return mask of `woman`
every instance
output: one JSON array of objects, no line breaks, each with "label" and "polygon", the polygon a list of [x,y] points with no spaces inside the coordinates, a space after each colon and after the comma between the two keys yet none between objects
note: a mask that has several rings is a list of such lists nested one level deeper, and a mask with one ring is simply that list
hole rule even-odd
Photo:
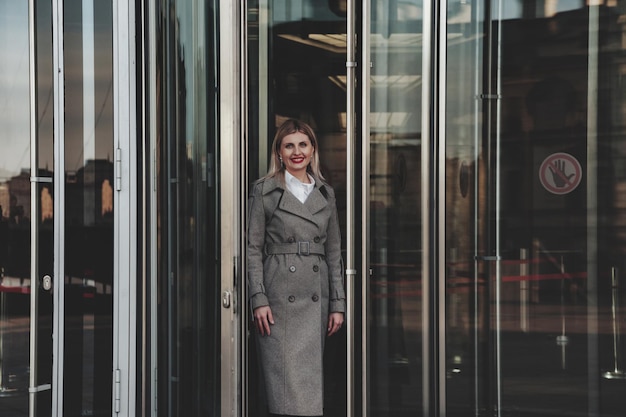
[{"label": "woman", "polygon": [[323,179],[319,168],[318,143],[310,126],[298,120],[289,119],[279,127],[274,139],[269,173],[255,183],[250,193],[248,228],[248,281],[250,301],[259,335],[258,342],[270,413],[278,415],[319,416],[323,415],[323,352],[325,337],[334,335],[341,327],[344,319],[345,305],[340,236],[334,191]]}]

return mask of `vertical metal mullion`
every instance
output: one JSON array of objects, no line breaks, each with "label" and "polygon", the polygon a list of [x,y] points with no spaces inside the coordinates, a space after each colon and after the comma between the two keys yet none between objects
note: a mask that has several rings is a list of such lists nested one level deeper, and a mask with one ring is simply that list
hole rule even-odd
[{"label": "vertical metal mullion", "polygon": [[437,306],[431,310],[436,314],[431,323],[436,328],[438,347],[436,362],[438,367],[436,371],[438,391],[436,399],[438,407],[437,411],[440,416],[445,416],[447,412],[446,381],[446,352],[447,348],[446,329],[446,274],[446,198],[446,110],[447,90],[446,86],[447,64],[447,1],[439,2],[434,16],[437,21],[436,34],[437,40],[434,46],[435,66],[437,73],[434,85],[434,91],[438,98],[435,107],[437,114],[433,116],[438,129],[433,136],[433,145],[436,152],[437,159],[430,174],[436,176],[433,189],[435,201],[432,203],[436,211],[433,223],[437,229],[434,241],[436,246],[435,252],[431,258],[438,265],[434,269],[434,276],[438,286],[436,293]]},{"label": "vertical metal mullion", "polygon": [[[473,360],[474,364],[473,387],[474,415],[480,415],[480,369],[478,365],[480,361],[480,326],[477,325],[480,315],[479,291],[480,291],[478,268],[475,260],[473,275],[473,285],[472,310],[474,325],[472,330],[473,336]],[[474,74],[474,92],[476,99],[474,106],[474,161],[480,161],[483,130],[483,100],[479,99],[483,96],[484,81],[481,75],[482,73],[478,67],[485,59],[481,42],[475,42],[475,49],[474,60],[476,67]],[[476,2],[472,7],[472,16],[475,34],[482,33],[485,24],[482,18],[486,15],[488,8],[484,7],[484,2]],[[478,250],[480,242],[480,236],[478,232],[480,226],[477,215],[480,211],[479,198],[474,198],[472,203],[474,220],[473,246],[474,252],[474,260],[479,255]],[[480,173],[477,167],[474,171],[474,189],[478,190],[480,186]]]},{"label": "vertical metal mullion", "polygon": [[[130,3],[118,0],[112,0],[113,56],[113,137],[116,156],[115,176],[120,179],[115,199],[114,211],[113,308],[113,367],[115,374],[112,383],[112,388],[115,395],[113,399],[113,411],[125,415],[135,412],[137,403],[135,393],[137,378],[136,371],[137,327],[136,318],[137,282],[137,225],[138,210],[137,187],[138,150],[137,141],[136,62],[135,9]],[[85,48],[94,47],[90,43],[86,43]]]},{"label": "vertical metal mullion", "polygon": [[431,253],[430,200],[431,176],[430,143],[433,129],[430,109],[433,103],[432,82],[432,62],[433,18],[434,2],[426,1],[423,6],[422,53],[422,93],[421,102],[422,114],[422,124],[421,159],[422,164],[421,179],[422,190],[421,210],[423,259],[422,264],[422,326],[423,330],[422,343],[422,361],[423,365],[422,378],[423,417],[431,417],[431,384],[432,378],[431,365],[431,344],[430,340],[431,330],[431,304],[430,299],[431,287],[430,283],[431,263]]},{"label": "vertical metal mullion", "polygon": [[[162,187],[167,191],[163,194],[167,200],[166,216],[166,231],[167,241],[164,245],[167,249],[165,285],[166,299],[166,321],[167,349],[165,353],[167,357],[164,374],[166,379],[163,383],[165,390],[167,415],[172,415],[173,391],[172,385],[173,377],[172,353],[174,347],[172,317],[173,313],[172,306],[173,301],[172,290],[174,259],[173,222],[174,204],[172,200],[174,196],[174,187],[173,180],[176,175],[172,160],[176,158],[171,152],[172,148],[171,143],[175,136],[172,125],[176,126],[172,116],[176,96],[172,92],[171,82],[163,82],[164,87],[165,107],[164,140],[165,151],[162,158],[165,162],[165,180]],[[164,16],[162,20],[164,35],[165,57],[163,61],[163,71],[165,75],[164,80],[174,80],[174,85],[178,78],[173,74],[172,43],[171,7],[165,7],[163,11]]]},{"label": "vertical metal mullion", "polygon": [[355,174],[354,170],[355,159],[356,112],[355,105],[356,71],[356,44],[356,5],[355,0],[347,0],[347,45],[346,68],[347,85],[346,101],[346,171],[347,175],[346,182],[346,264],[347,308],[346,306],[347,350],[347,417],[354,417],[354,367],[355,363],[354,352],[354,280],[356,276],[355,253],[354,201],[355,191]]},{"label": "vertical metal mullion", "polygon": [[[480,326],[476,325],[480,316],[479,307],[479,292],[480,288],[479,283],[478,276],[480,269],[478,263],[474,261],[473,268],[473,295],[472,299],[473,305],[472,311],[474,324],[473,326],[473,361],[474,365],[473,386],[474,415],[479,415],[480,404],[479,373],[479,362],[480,358],[479,354]],[[474,161],[479,161],[481,153],[483,110],[482,112],[483,101],[478,99],[475,101],[474,114]],[[481,51],[481,42],[476,41],[475,44],[475,53],[474,57],[475,67],[475,88],[474,93],[477,98],[481,96],[484,83],[481,75],[484,68],[480,65],[484,59],[484,52]],[[473,198],[473,218],[474,222],[473,227],[473,254],[475,258],[479,255],[478,250],[480,241],[478,232],[481,223],[477,213],[480,213],[480,202],[478,198]],[[476,2],[472,4],[474,20],[474,34],[479,34],[483,28],[481,28],[480,19],[486,11],[482,7],[484,2]],[[474,180],[473,185],[475,190],[478,190],[481,174],[478,168],[474,170]]]},{"label": "vertical metal mullion", "polygon": [[[241,256],[240,242],[242,233],[240,216],[242,205],[239,186],[242,182],[239,164],[241,156],[241,85],[241,14],[245,8],[245,2],[235,2],[227,0],[219,0],[220,49],[224,54],[220,53],[219,68],[219,117],[220,135],[219,158],[220,232],[221,241],[220,252],[220,274],[222,295],[227,298],[234,294],[235,301],[240,299],[239,289]],[[239,304],[223,303],[220,316],[221,332],[221,415],[225,417],[240,414],[239,388],[241,381],[240,347],[242,342],[240,338],[242,322]]]},{"label": "vertical metal mullion", "polygon": [[501,357],[501,287],[502,281],[501,270],[500,225],[500,209],[501,179],[500,175],[501,167],[500,163],[501,135],[501,114],[502,54],[502,0],[495,0],[496,4],[494,14],[497,20],[497,26],[495,44],[496,55],[495,94],[496,99],[494,104],[495,108],[495,121],[496,125],[495,138],[495,156],[494,167],[495,171],[494,192],[494,210],[495,214],[494,223],[494,244],[496,291],[496,313],[495,358],[496,404],[497,410],[496,415],[501,417],[502,403]]},{"label": "vertical metal mullion", "polygon": [[370,123],[371,49],[370,37],[371,23],[371,0],[363,1],[361,20],[362,29],[360,41],[361,53],[361,136],[361,157],[362,161],[361,174],[361,220],[365,226],[361,228],[362,232],[361,239],[362,244],[361,263],[362,276],[361,291],[361,397],[361,411],[362,417],[369,417],[369,391],[370,387],[369,374],[369,351],[370,337],[369,330],[370,292],[370,261],[369,254],[371,230],[369,224],[370,212],[369,208],[370,194]]},{"label": "vertical metal mullion", "polygon": [[[250,93],[248,81],[249,50],[247,45],[249,37],[248,28],[248,0],[243,0],[240,12],[241,37],[240,42],[241,53],[240,58],[240,66],[241,100],[240,104],[241,122],[241,149],[238,168],[240,172],[239,191],[238,198],[240,202],[239,218],[241,222],[241,231],[247,230],[247,203],[249,170],[247,161],[249,157],[249,97]],[[250,365],[248,360],[249,344],[247,320],[251,316],[250,305],[247,301],[248,297],[247,274],[244,260],[247,259],[247,238],[245,233],[240,233],[238,245],[241,249],[241,265],[239,277],[239,290],[240,320],[239,337],[242,342],[240,345],[239,358],[241,372],[240,380],[245,382],[241,385],[240,404],[240,412],[242,417],[249,417],[248,391],[248,384],[250,372]],[[263,21],[261,17],[263,6],[259,0],[257,18],[259,43],[258,54],[259,63],[263,56],[261,52]],[[267,128],[260,128],[259,133],[259,146],[267,146],[267,137],[261,139],[268,132]],[[260,149],[259,158],[259,167],[266,167],[267,162],[262,165],[261,160],[266,161],[267,147],[264,151]],[[259,117],[259,125],[264,127],[267,122],[267,116]],[[261,74],[259,74],[259,89],[263,88],[264,83]],[[259,106],[259,112],[263,112],[267,105]],[[263,95],[259,94],[259,104]]]},{"label": "vertical metal mullion", "polygon": [[54,273],[55,289],[53,297],[53,360],[52,415],[63,416],[63,402],[64,322],[65,244],[65,181],[64,94],[64,85],[63,30],[64,26],[63,17],[64,4],[63,0],[53,0],[52,15],[53,13],[52,25],[54,86],[54,181],[54,191],[55,195],[54,204]]},{"label": "vertical metal mullion", "polygon": [[446,411],[446,396],[445,355],[446,349],[445,316],[445,200],[439,197],[445,195],[445,160],[446,60],[446,2],[424,2],[424,11],[422,62],[422,222],[423,226],[422,239],[423,254],[422,271],[422,303],[423,307],[422,324],[424,329],[422,358],[425,368],[423,372],[423,413],[425,417],[444,416]]},{"label": "vertical metal mullion", "polygon": [[487,180],[486,185],[487,202],[486,206],[487,220],[485,227],[487,246],[485,255],[491,257],[486,266],[487,279],[491,280],[492,272],[494,277],[494,286],[489,286],[490,300],[493,304],[493,309],[489,309],[493,314],[493,331],[490,335],[490,368],[488,375],[493,382],[493,387],[488,392],[490,405],[493,409],[495,416],[501,416],[501,266],[500,243],[500,134],[501,126],[500,118],[501,96],[501,32],[502,10],[501,0],[494,0],[486,3],[486,12],[485,17],[487,36],[487,52],[485,58],[486,67],[485,76],[485,97],[487,101],[486,122]]},{"label": "vertical metal mullion", "polygon": [[35,0],[29,0],[28,11],[29,55],[29,81],[30,127],[30,183],[31,199],[30,248],[31,252],[30,263],[30,334],[29,355],[30,359],[29,386],[29,417],[37,416],[37,355],[38,333],[38,288],[39,276],[38,269],[39,249],[38,240],[39,218],[39,206],[37,197],[38,183],[36,179],[38,175],[37,105],[36,70],[36,34],[35,11]]},{"label": "vertical metal mullion", "polygon": [[[148,35],[147,39],[149,59],[148,64],[149,71],[147,88],[143,91],[149,91],[149,123],[148,127],[149,133],[150,176],[152,183],[149,200],[150,235],[150,278],[149,305],[150,317],[149,321],[150,331],[150,381],[146,383],[150,386],[150,400],[146,402],[153,405],[145,415],[152,417],[156,416],[158,409],[157,341],[158,317],[157,301],[158,287],[158,264],[157,260],[158,250],[157,241],[158,237],[157,214],[159,204],[157,190],[158,179],[157,174],[157,131],[162,131],[162,124],[157,126],[157,66],[163,71],[163,61],[157,62],[157,39],[156,35],[157,19],[157,7],[156,2],[149,1],[147,6],[148,14]],[[160,195],[167,195],[166,191]]]},{"label": "vertical metal mullion", "polygon": [[599,48],[600,6],[596,3],[589,6],[588,29],[588,69],[587,92],[587,173],[586,196],[587,219],[586,223],[587,239],[586,257],[587,265],[587,340],[588,358],[587,362],[588,400],[588,416],[600,416],[600,388],[597,373],[600,367],[599,361],[598,314],[598,179],[598,111]]}]

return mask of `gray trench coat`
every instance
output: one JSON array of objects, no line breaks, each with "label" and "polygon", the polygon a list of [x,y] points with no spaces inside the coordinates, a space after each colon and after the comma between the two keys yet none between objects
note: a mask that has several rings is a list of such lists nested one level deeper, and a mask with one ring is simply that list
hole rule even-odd
[{"label": "gray trench coat", "polygon": [[315,178],[316,186],[305,202],[301,202],[286,189],[279,178],[274,177],[256,182],[250,193],[249,204],[247,262],[249,295],[252,309],[269,304],[275,323],[271,328],[271,335],[258,337],[261,365],[265,380],[268,404],[270,413],[310,416],[323,414],[323,352],[329,312],[345,312],[345,296],[342,265],[340,233],[334,192],[331,187]]}]

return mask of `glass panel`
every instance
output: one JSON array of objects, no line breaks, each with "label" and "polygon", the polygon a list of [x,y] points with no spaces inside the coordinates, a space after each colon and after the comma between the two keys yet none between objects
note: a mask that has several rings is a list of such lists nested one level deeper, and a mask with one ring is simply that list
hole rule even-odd
[{"label": "glass panel", "polygon": [[371,4],[371,59],[372,63],[370,83],[370,202],[370,259],[372,272],[370,284],[369,317],[370,358],[368,365],[370,393],[369,399],[371,416],[399,416],[420,415],[422,408],[422,285],[421,281],[422,255],[421,193],[422,171],[421,157],[422,31],[422,1],[391,2],[374,0]]},{"label": "glass panel", "polygon": [[484,24],[485,2],[449,1],[448,6],[447,26],[446,123],[445,163],[446,193],[446,311],[446,410],[452,416],[478,415],[489,399],[488,382],[493,382],[489,373],[491,352],[488,347],[490,321],[485,300],[494,289],[488,279],[491,264],[487,262],[475,264],[474,255],[493,255],[493,225],[489,223],[492,213],[489,208],[493,203],[495,182],[492,178],[494,168],[488,158],[493,150],[493,135],[483,131],[484,124],[490,120],[492,108],[485,106],[477,97],[483,93],[483,77],[490,77],[488,72],[483,73],[483,52],[489,27]]},{"label": "glass panel", "polygon": [[[473,3],[466,13],[460,13],[466,2],[449,1],[448,38],[466,28],[476,39],[465,54],[457,44],[448,44],[446,168],[447,186],[447,295],[448,409],[450,415],[491,415],[496,411],[520,416],[561,415],[617,416],[623,414],[623,391],[626,387],[626,376],[622,359],[625,304],[623,276],[625,258],[623,185],[626,181],[625,158],[623,64],[624,7],[611,0],[600,6],[587,7],[584,1],[520,2],[511,0],[480,4]],[[468,203],[460,204],[466,173],[469,177]],[[467,163],[451,159],[464,153]]]},{"label": "glass panel", "polygon": [[[60,282],[54,282],[54,205],[53,171],[55,166],[53,152],[54,137],[53,130],[53,82],[52,35],[52,1],[37,1],[35,6],[36,18],[36,38],[37,128],[37,175],[42,182],[37,184],[38,208],[37,275],[40,284],[38,296],[38,328],[36,364],[38,386],[52,385],[53,341],[53,287]],[[37,393],[37,416],[50,416],[52,412],[52,389]],[[50,277],[50,287],[43,285],[45,275]]]},{"label": "glass panel", "polygon": [[[30,280],[33,273],[40,279],[46,274],[52,276],[52,239],[53,213],[52,170],[53,166],[52,153],[53,136],[52,131],[51,10],[49,2],[36,2],[36,70],[37,149],[31,149],[30,127],[29,44],[28,1],[15,2],[0,1],[0,10],[3,45],[1,55],[6,58],[0,65],[0,95],[4,100],[5,108],[0,108],[0,143],[4,144],[0,159],[0,414],[8,416],[26,416],[29,412],[28,390],[29,386],[29,373],[36,371],[35,384],[39,386],[52,384],[52,292],[41,287],[35,297],[37,309],[34,325],[36,333],[36,364],[29,364],[31,319]],[[37,219],[31,219],[31,152],[37,152],[36,176],[43,179],[37,185]],[[36,394],[36,413],[40,416],[51,416],[51,388]],[[31,272],[31,230],[36,227],[38,257],[36,270]]]},{"label": "glass panel", "polygon": [[[248,152],[247,171],[249,185],[268,172],[272,141],[277,127],[288,118],[299,119],[311,125],[319,141],[319,156],[323,175],[335,192],[341,231],[345,235],[346,151],[346,33],[345,2],[341,1],[289,0],[267,1],[247,1],[248,29],[248,117]],[[326,339],[324,371],[324,415],[329,416],[345,416],[346,404],[346,382],[345,331],[341,330],[338,334]],[[267,415],[265,385],[259,371],[256,342],[257,334],[252,322],[248,321],[248,393],[248,415],[262,417]],[[345,249],[345,236],[341,242]]]},{"label": "glass panel", "polygon": [[158,371],[157,402],[158,416],[181,416],[220,415],[220,377],[221,373],[220,350],[221,278],[219,272],[219,218],[217,149],[219,145],[217,119],[218,110],[217,77],[217,1],[180,1],[161,1],[157,6],[162,37],[157,46],[157,76],[159,93],[157,107],[158,191],[157,236],[158,242],[157,355]]},{"label": "glass panel", "polygon": [[112,385],[113,331],[112,326],[114,245],[113,213],[114,193],[113,95],[112,1],[91,1],[72,0],[64,2],[65,128],[65,267],[64,368],[64,416],[110,416],[112,412]]},{"label": "glass panel", "polygon": [[30,155],[30,137],[28,1],[1,0],[0,5],[0,54],[5,58],[0,61],[0,96],[2,100],[0,107],[0,139],[3,149],[0,155],[0,414],[10,416],[28,416],[30,304],[30,240],[31,228]]}]

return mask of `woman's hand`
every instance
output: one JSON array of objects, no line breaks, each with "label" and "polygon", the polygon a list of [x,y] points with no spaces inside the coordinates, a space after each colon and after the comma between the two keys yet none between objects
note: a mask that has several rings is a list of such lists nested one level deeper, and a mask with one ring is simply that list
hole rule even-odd
[{"label": "woman's hand", "polygon": [[328,336],[331,336],[337,332],[338,332],[342,325],[344,320],[344,314],[340,312],[334,312],[329,315],[328,324]]},{"label": "woman's hand", "polygon": [[274,321],[270,306],[261,306],[254,309],[254,320],[258,330],[261,336],[270,335],[270,324],[273,325]]}]

